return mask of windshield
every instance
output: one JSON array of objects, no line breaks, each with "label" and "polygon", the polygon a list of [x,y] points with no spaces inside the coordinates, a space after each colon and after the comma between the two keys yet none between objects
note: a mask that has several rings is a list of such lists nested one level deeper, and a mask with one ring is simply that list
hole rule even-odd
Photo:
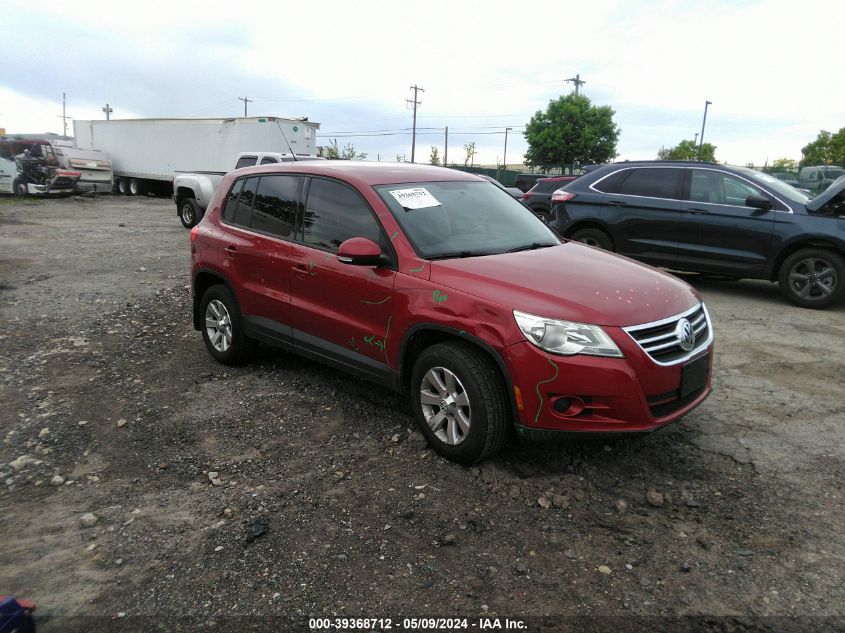
[{"label": "windshield", "polygon": [[824,178],[827,180],[834,180],[841,176],[841,175],[845,174],[845,170],[838,168],[828,168],[823,171]]},{"label": "windshield", "polygon": [[771,190],[775,193],[791,201],[801,204],[805,204],[812,198],[794,187],[777,178],[772,177],[772,176],[752,169],[736,167],[736,169],[748,177],[767,186]]},{"label": "windshield", "polygon": [[527,208],[504,191],[486,182],[451,181],[412,183],[375,186],[376,190],[394,215],[420,257],[431,259],[496,254],[518,249],[558,245],[560,241],[553,232]]}]

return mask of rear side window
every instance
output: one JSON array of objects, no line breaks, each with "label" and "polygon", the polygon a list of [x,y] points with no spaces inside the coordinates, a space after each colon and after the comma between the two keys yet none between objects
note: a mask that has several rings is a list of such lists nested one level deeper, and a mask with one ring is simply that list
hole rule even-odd
[{"label": "rear side window", "polygon": [[223,219],[227,222],[232,222],[237,204],[239,195],[243,186],[244,180],[242,179],[235,182],[227,197],[223,211]]},{"label": "rear side window", "polygon": [[275,158],[269,157],[265,157],[261,159],[260,163],[261,165],[278,163],[278,162]]},{"label": "rear side window", "polygon": [[232,223],[238,226],[249,228],[251,224],[252,210],[258,178],[250,178],[246,179],[236,205],[233,216]]},{"label": "rear side window", "polygon": [[336,251],[342,242],[353,237],[365,237],[385,248],[379,224],[370,210],[369,206],[357,192],[349,186],[334,181],[312,178],[309,188],[305,209],[303,227],[303,241],[309,246]]},{"label": "rear side window", "polygon": [[556,190],[563,187],[568,184],[569,181],[558,180],[550,181],[538,180],[532,191],[538,193],[546,193],[550,194]]},{"label": "rear side window", "polygon": [[257,156],[242,156],[237,162],[235,168],[238,169],[245,167],[255,166],[257,160]]},{"label": "rear side window", "polygon": [[282,237],[290,237],[296,215],[302,178],[297,176],[274,175],[261,177],[257,188],[252,216],[251,228],[274,235]]},{"label": "rear side window", "polygon": [[606,191],[610,193],[647,197],[670,199],[681,199],[682,170],[678,168],[637,168],[626,170],[628,174],[623,174],[623,178],[615,182],[615,191]]}]

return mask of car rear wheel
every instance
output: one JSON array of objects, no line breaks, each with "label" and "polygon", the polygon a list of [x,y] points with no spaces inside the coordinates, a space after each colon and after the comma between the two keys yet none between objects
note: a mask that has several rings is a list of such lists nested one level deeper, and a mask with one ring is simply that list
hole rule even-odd
[{"label": "car rear wheel", "polygon": [[595,228],[587,228],[575,232],[571,237],[572,240],[581,242],[589,246],[600,248],[604,250],[613,251],[613,244],[609,235],[603,230]]},{"label": "car rear wheel", "polygon": [[201,214],[194,198],[184,198],[179,204],[179,217],[184,227],[189,229],[196,225],[201,218]]},{"label": "car rear wheel", "polygon": [[119,178],[116,182],[116,186],[118,193],[124,195],[128,195],[128,183],[127,179],[123,178]]},{"label": "car rear wheel", "polygon": [[801,307],[817,309],[828,307],[840,299],[845,291],[845,265],[841,256],[828,250],[810,248],[797,251],[788,257],[779,268],[779,284],[782,294],[793,303]]},{"label": "car rear wheel", "polygon": [[414,365],[411,380],[411,402],[416,422],[429,443],[439,454],[455,462],[468,464],[483,460],[497,453],[505,445],[510,417],[505,387],[498,369],[490,358],[480,350],[466,343],[457,341],[433,345],[422,352]]},{"label": "car rear wheel", "polygon": [[216,360],[227,365],[240,365],[250,361],[256,349],[256,342],[245,335],[240,311],[236,299],[230,290],[222,285],[214,285],[205,292],[200,307],[200,313],[202,320],[202,333],[207,349]]},{"label": "car rear wheel", "polygon": [[143,194],[143,190],[142,183],[136,178],[129,179],[128,188],[129,195],[135,196]]}]

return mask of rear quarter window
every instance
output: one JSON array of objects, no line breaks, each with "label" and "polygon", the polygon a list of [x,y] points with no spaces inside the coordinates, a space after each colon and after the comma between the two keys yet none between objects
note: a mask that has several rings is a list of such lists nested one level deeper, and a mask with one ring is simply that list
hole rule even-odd
[{"label": "rear quarter window", "polygon": [[238,169],[246,167],[254,166],[256,164],[257,158],[256,156],[242,156],[237,162],[235,168]]}]

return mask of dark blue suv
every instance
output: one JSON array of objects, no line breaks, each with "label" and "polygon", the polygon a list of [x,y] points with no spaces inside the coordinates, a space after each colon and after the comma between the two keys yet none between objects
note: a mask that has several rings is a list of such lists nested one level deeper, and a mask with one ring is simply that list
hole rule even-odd
[{"label": "dark blue suv", "polygon": [[814,199],[777,179],[752,169],[700,162],[646,161],[609,164],[579,178],[553,194],[551,226],[565,237],[619,253],[650,264],[678,270],[715,274],[735,278],[753,278],[777,281],[784,296],[799,306],[820,309],[834,304],[845,292],[845,175]]}]

